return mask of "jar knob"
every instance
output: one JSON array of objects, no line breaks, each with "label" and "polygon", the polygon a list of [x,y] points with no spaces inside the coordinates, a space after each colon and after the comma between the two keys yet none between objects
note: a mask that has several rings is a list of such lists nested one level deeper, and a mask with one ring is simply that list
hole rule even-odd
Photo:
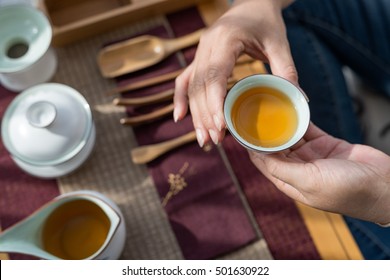
[{"label": "jar knob", "polygon": [[29,106],[28,110],[27,108],[26,116],[30,124],[35,127],[42,128],[48,127],[49,125],[53,123],[55,119],[57,114],[56,107],[52,103],[45,101],[38,101]]}]

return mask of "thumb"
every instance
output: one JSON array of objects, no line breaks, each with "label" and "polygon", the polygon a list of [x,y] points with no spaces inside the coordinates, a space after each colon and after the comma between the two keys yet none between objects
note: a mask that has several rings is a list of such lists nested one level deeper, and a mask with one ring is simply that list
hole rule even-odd
[{"label": "thumb", "polygon": [[250,157],[252,161],[259,170],[269,179],[274,183],[277,188],[290,197],[295,200],[303,202],[305,200],[302,195],[303,183],[302,178],[307,178],[305,167],[303,163],[299,163],[290,159],[286,157],[282,154],[264,154],[260,153],[250,152]]}]

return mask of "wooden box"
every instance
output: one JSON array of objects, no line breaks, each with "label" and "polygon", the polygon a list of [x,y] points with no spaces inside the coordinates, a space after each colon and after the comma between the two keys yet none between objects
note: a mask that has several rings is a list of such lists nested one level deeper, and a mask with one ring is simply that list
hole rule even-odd
[{"label": "wooden box", "polygon": [[[215,2],[208,0],[68,0],[64,1],[58,0],[40,0],[39,7],[47,16],[52,24],[53,32],[53,39],[52,44],[55,46],[65,45],[94,35],[108,31],[119,26],[149,17],[176,11],[187,7],[196,5],[203,2]],[[219,2],[226,2],[225,7],[227,6],[227,1],[216,1]]]}]

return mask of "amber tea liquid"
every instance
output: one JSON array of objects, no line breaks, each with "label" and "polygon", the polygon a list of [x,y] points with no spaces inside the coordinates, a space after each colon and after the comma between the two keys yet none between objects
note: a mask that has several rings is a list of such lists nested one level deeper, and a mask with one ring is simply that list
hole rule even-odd
[{"label": "amber tea liquid", "polygon": [[88,200],[79,199],[65,203],[54,210],[45,222],[42,233],[42,241],[44,249],[50,253],[62,259],[86,259],[100,249],[107,237],[110,227],[110,222],[107,216],[100,207]]},{"label": "amber tea liquid", "polygon": [[275,89],[267,87],[256,87],[248,90],[238,97],[232,107],[231,116],[234,127],[239,135],[251,144],[269,148],[279,146],[287,142],[294,134],[297,128],[298,122],[298,116],[293,104],[287,96]]}]

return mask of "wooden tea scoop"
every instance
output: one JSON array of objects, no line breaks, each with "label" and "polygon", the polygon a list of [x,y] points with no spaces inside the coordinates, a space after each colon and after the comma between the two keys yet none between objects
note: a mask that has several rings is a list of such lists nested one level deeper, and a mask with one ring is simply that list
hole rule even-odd
[{"label": "wooden tea scoop", "polygon": [[141,81],[126,85],[115,88],[107,92],[108,96],[109,95],[117,94],[133,90],[139,89],[157,84],[175,79],[177,76],[183,72],[183,68],[175,71],[160,75],[160,76],[144,79],[146,80],[141,80]]},{"label": "wooden tea scoop", "polygon": [[98,55],[98,62],[101,72],[104,77],[111,78],[128,73],[143,69],[159,62],[171,54],[181,49],[197,44],[204,29],[201,29],[179,38],[169,39],[160,38],[156,36],[148,35],[141,36],[134,38],[115,44],[106,47],[101,50]]},{"label": "wooden tea scoop", "polygon": [[147,96],[142,97],[122,98],[116,98],[113,100],[113,104],[117,106],[141,106],[148,105],[156,103],[167,100],[172,99],[174,94],[174,89],[169,89],[167,90],[162,92]]},{"label": "wooden tea scoop", "polygon": [[146,114],[141,115],[132,117],[128,117],[120,119],[120,123],[124,125],[130,125],[135,126],[150,122],[172,113],[174,108],[174,103],[170,104],[169,105]]},{"label": "wooden tea scoop", "polygon": [[142,146],[135,148],[131,150],[131,156],[134,163],[138,164],[142,164],[147,163],[155,159],[165,153],[173,149],[196,140],[196,135],[195,131],[191,131],[191,132],[170,140],[165,141],[160,143]]}]

